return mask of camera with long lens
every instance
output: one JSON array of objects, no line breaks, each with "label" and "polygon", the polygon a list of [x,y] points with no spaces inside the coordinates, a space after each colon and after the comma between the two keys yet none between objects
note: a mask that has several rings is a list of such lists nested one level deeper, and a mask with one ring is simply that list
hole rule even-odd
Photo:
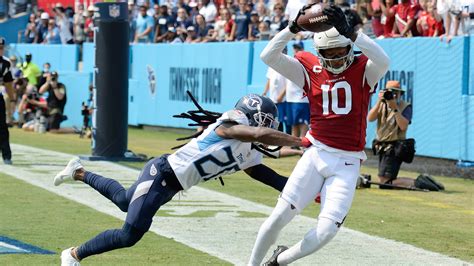
[{"label": "camera with long lens", "polygon": [[387,100],[391,100],[394,99],[394,93],[390,90],[385,90],[383,94],[383,99]]}]

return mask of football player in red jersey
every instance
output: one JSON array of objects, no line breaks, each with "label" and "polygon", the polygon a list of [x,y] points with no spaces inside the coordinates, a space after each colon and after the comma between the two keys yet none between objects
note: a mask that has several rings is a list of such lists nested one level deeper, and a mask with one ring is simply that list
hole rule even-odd
[{"label": "football player in red jersey", "polygon": [[[317,223],[304,237],[300,242],[291,247],[278,246],[273,255],[264,265],[285,265],[317,251],[333,238],[344,221],[352,202],[361,163],[366,157],[364,150],[369,99],[376,88],[377,83],[386,72],[389,66],[389,59],[383,49],[362,32],[356,32],[349,26],[341,9],[333,5],[324,8],[323,13],[328,16],[328,21],[334,27],[326,31],[314,34],[314,43],[318,56],[307,52],[299,54],[295,59],[280,53],[300,29],[296,22],[298,17],[272,39],[261,54],[261,59],[269,66],[303,88],[310,104],[310,130],[306,136],[308,142],[311,146],[307,149],[293,171],[271,215],[261,226],[248,265],[259,265],[270,247],[274,244],[281,229],[287,224],[311,202],[316,198],[317,193],[321,192],[321,207]],[[362,54],[356,56],[353,50],[353,44],[361,50]],[[303,14],[310,6],[306,6],[301,9],[299,14]]]}]

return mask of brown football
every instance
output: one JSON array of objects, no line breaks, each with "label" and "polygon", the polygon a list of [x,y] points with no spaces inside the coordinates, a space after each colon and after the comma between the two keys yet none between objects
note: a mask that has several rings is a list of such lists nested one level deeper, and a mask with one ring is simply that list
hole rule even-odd
[{"label": "brown football", "polygon": [[298,25],[305,30],[313,32],[320,32],[328,30],[333,26],[327,23],[326,23],[328,19],[326,15],[324,15],[322,11],[326,5],[322,3],[318,3],[311,6],[309,9],[305,10],[305,14],[300,16],[297,20]]}]

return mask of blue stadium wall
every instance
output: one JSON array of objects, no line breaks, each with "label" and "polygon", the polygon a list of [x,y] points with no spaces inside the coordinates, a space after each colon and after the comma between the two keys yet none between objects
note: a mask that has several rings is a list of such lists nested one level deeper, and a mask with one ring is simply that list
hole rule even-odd
[{"label": "blue stadium wall", "polygon": [[[267,42],[235,42],[231,43],[187,44],[138,44],[131,47],[129,82],[129,124],[177,127],[187,127],[187,120],[172,118],[172,115],[195,108],[186,95],[186,90],[190,90],[204,108],[221,112],[232,108],[237,99],[243,95],[252,92],[261,93],[265,84],[267,68],[258,57]],[[404,95],[413,105],[413,119],[407,135],[417,140],[417,154],[426,156],[474,161],[474,38],[457,37],[448,44],[441,42],[437,38],[390,39],[378,41],[390,56],[392,62],[388,73],[381,81],[382,87],[388,79],[397,79],[408,92]],[[83,48],[82,71],[77,73],[79,46],[67,46],[17,45],[17,49],[22,55],[30,50],[36,63],[41,64],[47,61],[52,63],[52,68],[60,72],[60,80],[68,86],[68,102],[66,106],[66,113],[69,119],[63,123],[64,126],[81,125],[80,105],[87,97],[87,88],[92,79],[94,60],[94,44],[85,44]],[[375,123],[369,123],[367,134],[367,148],[375,135]],[[311,41],[305,41],[305,48],[314,52]],[[291,42],[288,49],[292,55]],[[372,104],[376,102],[376,97],[372,98]]]}]

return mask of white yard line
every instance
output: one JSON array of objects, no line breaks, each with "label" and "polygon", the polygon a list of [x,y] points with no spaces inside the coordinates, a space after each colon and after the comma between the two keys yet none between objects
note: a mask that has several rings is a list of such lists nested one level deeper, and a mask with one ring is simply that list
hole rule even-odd
[{"label": "white yard line", "polygon": [[[273,208],[221,193],[198,187],[194,187],[181,196],[174,199],[160,210],[167,211],[170,217],[155,217],[151,231],[212,255],[237,265],[244,265],[248,259],[259,227],[270,213]],[[294,265],[469,265],[469,263],[437,253],[428,251],[403,243],[372,236],[343,227],[336,237],[326,246],[316,253],[300,260]],[[0,172],[7,174],[120,219],[124,220],[125,216],[117,207],[85,184],[71,183],[55,187],[52,182],[54,175],[63,168],[72,155],[13,144],[14,165],[0,165]],[[139,171],[109,162],[89,162],[84,162],[87,170],[112,178],[129,185],[136,180]],[[316,219],[299,216],[284,229],[279,238],[278,244],[290,245],[299,241],[310,228],[316,223]],[[217,213],[203,218],[187,217],[197,211],[211,211]],[[262,218],[250,218],[240,217],[241,212],[259,213]],[[161,243],[156,243],[158,251]],[[81,243],[70,243],[73,245]]]}]

